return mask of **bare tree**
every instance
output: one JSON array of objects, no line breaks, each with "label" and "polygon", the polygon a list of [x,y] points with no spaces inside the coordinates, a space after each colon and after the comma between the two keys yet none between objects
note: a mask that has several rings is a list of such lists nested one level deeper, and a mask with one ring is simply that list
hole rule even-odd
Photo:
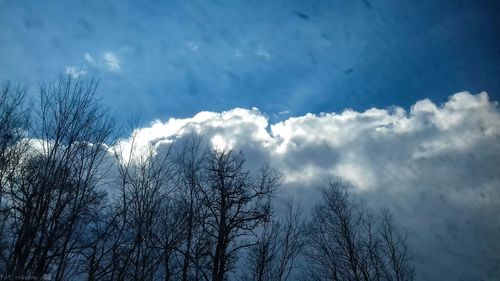
[{"label": "bare tree", "polygon": [[185,236],[182,245],[178,248],[178,252],[182,254],[182,269],[180,278],[182,281],[193,280],[208,280],[207,265],[211,244],[206,234],[203,230],[203,226],[205,222],[207,213],[203,203],[203,199],[201,190],[203,183],[203,164],[207,156],[208,148],[204,147],[202,137],[193,134],[187,137],[181,145],[177,158],[177,176],[179,187],[179,195],[182,205],[183,214],[186,219],[185,225]]},{"label": "bare tree", "polygon": [[323,192],[323,201],[314,208],[311,222],[309,226],[307,259],[309,279],[314,280],[362,280],[366,281],[373,280],[413,280],[414,272],[404,239],[397,233],[392,223],[392,218],[386,210],[380,218],[350,197],[345,184],[340,181],[330,182],[330,187]]},{"label": "bare tree", "polygon": [[24,151],[19,150],[19,145],[28,128],[28,113],[25,104],[26,89],[19,86],[15,87],[8,83],[6,83],[0,91],[0,180],[0,208],[2,205],[2,197],[5,184],[8,184],[9,177],[12,176],[13,170],[19,162],[21,156]]},{"label": "bare tree", "polygon": [[118,170],[118,192],[114,200],[114,208],[93,222],[94,242],[87,252],[86,258],[89,262],[85,268],[89,280],[209,280],[213,278],[214,265],[224,263],[221,278],[229,271],[238,250],[252,244],[243,238],[253,236],[253,231],[260,223],[268,220],[270,213],[270,196],[276,187],[279,177],[276,172],[267,166],[262,169],[259,177],[253,180],[243,168],[243,157],[228,151],[220,152],[207,150],[201,146],[202,138],[191,136],[186,142],[178,144],[177,157],[172,158],[172,146],[162,152],[152,146],[137,153],[134,136],[128,144],[129,151],[118,148],[116,155]]},{"label": "bare tree", "polygon": [[279,224],[270,220],[264,224],[256,244],[249,247],[246,259],[246,267],[243,273],[243,280],[253,280],[257,281],[274,280],[273,275],[275,268],[278,243]]},{"label": "bare tree", "polygon": [[117,262],[122,256],[120,250],[124,249],[127,242],[124,236],[126,226],[123,219],[124,215],[123,209],[119,207],[117,203],[109,200],[108,198],[106,206],[102,206],[100,209],[96,210],[89,226],[89,230],[86,234],[88,243],[86,248],[82,250],[82,261],[81,272],[89,281],[100,280],[117,280],[111,277],[117,275],[116,273],[120,267]]},{"label": "bare tree", "polygon": [[209,212],[203,228],[213,241],[214,248],[211,254],[212,265],[211,274],[212,281],[225,281],[226,274],[234,263],[237,253],[241,249],[255,244],[244,239],[250,236],[254,236],[253,231],[260,224],[270,219],[270,198],[277,186],[280,176],[276,171],[267,166],[262,167],[259,178],[253,180],[244,168],[244,160],[241,154],[236,154],[230,150],[213,150],[208,154],[204,168],[204,176],[205,184],[202,188],[203,202]]},{"label": "bare tree", "polygon": [[8,201],[10,205],[7,222],[10,226],[8,253],[4,258],[6,262],[5,274],[13,275],[28,274],[39,277],[50,272],[55,280],[69,279],[75,272],[77,256],[82,248],[82,236],[86,230],[91,213],[99,206],[104,195],[98,188],[103,170],[102,166],[107,150],[106,143],[112,135],[113,121],[107,117],[106,112],[96,104],[95,91],[98,83],[94,80],[74,80],[68,77],[51,84],[42,86],[39,106],[35,107],[35,113],[30,150],[23,153],[21,163],[9,180]]},{"label": "bare tree", "polygon": [[381,265],[383,280],[399,281],[412,280],[415,275],[415,271],[409,251],[406,242],[407,236],[401,234],[396,231],[392,221],[394,216],[387,209],[381,209],[381,221],[382,219],[380,230],[381,233],[382,255]]},{"label": "bare tree", "polygon": [[265,280],[274,281],[285,281],[289,279],[294,268],[297,268],[296,260],[304,248],[306,236],[305,233],[305,220],[302,209],[291,200],[286,202],[286,212],[284,218],[278,218],[270,222],[264,224],[257,243],[248,249],[246,268],[243,279],[259,281]]},{"label": "bare tree", "polygon": [[[181,217],[171,199],[171,194],[176,187],[172,185],[173,173],[173,163],[171,159],[171,145],[164,149],[160,149],[151,144],[144,149],[136,145],[137,132],[135,131],[128,148],[118,148],[115,154],[118,168],[119,189],[117,199],[120,226],[119,231],[120,242],[116,244],[112,257],[111,280],[153,280],[159,275],[161,264],[168,266],[163,261],[171,257],[170,253],[177,247],[171,243],[177,244],[179,234],[173,232],[178,230]],[[165,272],[166,277],[170,273]]]},{"label": "bare tree", "polygon": [[8,262],[6,257],[8,254],[8,237],[6,237],[8,225],[8,215],[10,211],[10,204],[4,200],[5,192],[11,188],[16,171],[19,167],[22,156],[28,148],[28,141],[25,140],[25,136],[28,126],[29,115],[25,102],[26,89],[19,86],[14,87],[7,82],[0,90],[0,272],[4,272]]},{"label": "bare tree", "polygon": [[297,258],[302,251],[305,245],[305,220],[302,208],[291,200],[287,202],[286,210],[287,210],[285,218],[277,222],[281,225],[278,237],[278,244],[277,267],[275,273],[275,280],[280,281],[285,281],[289,280],[290,275],[293,269],[297,267],[295,263]]}]

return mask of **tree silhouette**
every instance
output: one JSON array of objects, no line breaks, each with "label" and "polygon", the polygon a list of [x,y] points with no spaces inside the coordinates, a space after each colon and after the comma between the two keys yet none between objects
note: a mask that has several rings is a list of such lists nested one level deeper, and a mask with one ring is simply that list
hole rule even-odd
[{"label": "tree silhouette", "polygon": [[246,242],[243,238],[253,235],[253,230],[262,223],[270,220],[270,197],[277,187],[280,177],[278,173],[267,165],[263,167],[258,178],[254,180],[250,177],[248,172],[244,170],[244,159],[242,155],[226,149],[227,150],[213,150],[208,154],[204,168],[204,176],[206,183],[201,190],[204,204],[208,211],[208,218],[204,228],[213,241],[214,249],[211,254],[212,262],[212,281],[223,281],[235,260],[240,249],[254,245],[254,242]]},{"label": "tree silhouette", "polygon": [[58,81],[41,87],[40,103],[34,109],[34,125],[30,128],[33,136],[28,143],[30,148],[25,150],[19,156],[21,160],[10,177],[4,179],[8,184],[6,195],[8,204],[5,222],[8,225],[6,251],[2,253],[3,266],[2,271],[8,275],[32,275],[38,278],[50,272],[57,281],[69,278],[77,271],[78,266],[77,262],[80,251],[84,246],[82,238],[87,229],[89,218],[94,209],[98,209],[104,194],[98,187],[103,169],[102,164],[107,152],[106,143],[111,135],[113,123],[95,101],[96,80],[73,80],[69,78],[62,78]]},{"label": "tree silhouette", "polygon": [[251,247],[248,251],[246,263],[246,269],[244,273],[244,280],[250,280],[261,281],[265,280],[274,281],[284,281],[289,280],[293,269],[297,267],[296,260],[302,252],[305,245],[306,234],[305,221],[302,208],[298,207],[294,201],[290,200],[286,202],[286,209],[284,218],[278,218],[264,224],[256,244]]},{"label": "tree silhouette", "polygon": [[358,281],[381,280],[396,280],[400,281],[413,280],[414,276],[414,269],[405,243],[406,238],[397,232],[392,222],[392,217],[388,211],[382,210],[380,215],[372,212],[351,197],[347,190],[347,185],[339,181],[333,181],[328,188],[323,191],[323,201],[314,208],[311,221],[309,225],[307,258],[309,279],[314,280],[354,280]]}]

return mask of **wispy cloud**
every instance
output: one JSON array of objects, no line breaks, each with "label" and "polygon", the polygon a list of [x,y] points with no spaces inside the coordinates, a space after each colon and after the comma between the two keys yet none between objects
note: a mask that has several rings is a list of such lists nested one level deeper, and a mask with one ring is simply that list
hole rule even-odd
[{"label": "wispy cloud", "polygon": [[88,70],[73,66],[66,66],[65,68],[65,72],[67,75],[71,75],[73,78],[77,78],[79,77],[87,74],[87,71]]},{"label": "wispy cloud", "polygon": [[196,52],[199,48],[198,44],[194,43],[196,42],[191,42],[191,41],[187,43],[187,46],[190,51]]},{"label": "wispy cloud", "polygon": [[269,52],[263,45],[259,45],[256,50],[255,53],[256,56],[261,57],[266,59],[270,59],[271,58],[271,54]]},{"label": "wispy cloud", "polygon": [[119,72],[121,69],[120,61],[118,57],[114,52],[109,51],[104,53],[103,53],[101,58],[99,59],[94,58],[90,53],[86,53],[84,54],[84,58],[88,65],[92,67],[92,68],[104,70],[111,72]]},{"label": "wispy cloud", "polygon": [[108,70],[113,71],[111,72],[116,72],[120,70],[120,62],[116,55],[114,53],[110,52],[106,52],[103,56],[104,60]]},{"label": "wispy cloud", "polygon": [[98,65],[96,61],[94,59],[89,53],[85,53],[84,56],[84,58],[88,64],[92,66],[97,67]]}]

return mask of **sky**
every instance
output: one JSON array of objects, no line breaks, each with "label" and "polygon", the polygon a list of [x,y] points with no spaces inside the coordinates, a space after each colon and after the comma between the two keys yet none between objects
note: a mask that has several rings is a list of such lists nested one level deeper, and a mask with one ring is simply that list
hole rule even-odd
[{"label": "sky", "polygon": [[153,144],[159,148],[194,131],[201,133],[215,146],[229,146],[245,153],[250,168],[267,161],[283,172],[283,190],[302,199],[306,206],[313,206],[319,196],[316,191],[330,176],[340,176],[356,186],[356,195],[375,207],[388,207],[395,210],[398,222],[407,230],[417,266],[417,280],[498,280],[500,273],[500,113],[497,103],[500,99],[500,1],[385,0],[229,1],[0,1],[0,81],[24,82],[36,90],[38,83],[56,79],[59,75],[100,78],[99,98],[124,123],[136,115],[146,124],[138,130],[142,147]]},{"label": "sky", "polygon": [[0,79],[27,82],[33,84],[53,79],[62,73],[93,75],[101,79],[100,91],[104,102],[118,112],[122,119],[134,113],[146,120],[191,116],[202,110],[221,111],[236,107],[256,107],[276,120],[312,113],[340,111],[346,108],[364,110],[373,107],[384,108],[395,105],[407,108],[420,99],[429,98],[441,103],[450,95],[460,91],[488,92],[493,100],[498,100],[500,87],[500,20],[497,14],[500,9],[499,1],[423,0],[366,0],[340,1],[336,0],[208,1],[12,1],[0,0]]}]

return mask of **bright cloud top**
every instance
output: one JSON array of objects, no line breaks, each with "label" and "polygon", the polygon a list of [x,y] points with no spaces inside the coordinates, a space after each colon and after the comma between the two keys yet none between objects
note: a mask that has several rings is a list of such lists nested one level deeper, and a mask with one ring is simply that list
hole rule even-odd
[{"label": "bright cloud top", "polygon": [[[167,122],[155,121],[148,127],[137,130],[136,142],[139,147],[160,142],[170,142],[174,139],[195,132],[211,139],[213,143],[223,143],[240,149],[251,146],[267,155],[271,161],[284,170],[286,177],[304,181],[303,170],[310,166],[316,170],[341,175],[363,189],[377,188],[378,183],[373,174],[373,161],[385,158],[387,162],[396,163],[402,161],[419,161],[456,152],[463,152],[488,139],[496,139],[500,136],[499,113],[496,103],[490,102],[487,93],[473,95],[463,92],[451,96],[448,102],[439,107],[429,100],[422,100],[413,105],[409,113],[399,107],[388,109],[372,109],[362,112],[347,110],[340,114],[332,113],[324,113],[319,115],[309,114],[299,117],[293,117],[275,124],[269,124],[266,116],[255,108],[249,110],[238,108],[220,113],[210,112],[200,112],[191,118],[181,119],[171,118]],[[354,170],[361,172],[358,176]]]},{"label": "bright cloud top", "polygon": [[191,118],[181,119],[171,118],[166,122],[156,121],[149,126],[135,131],[138,153],[149,145],[158,147],[193,133],[201,134],[215,146],[227,146],[244,152],[250,166],[267,160],[284,174],[284,190],[295,193],[304,198],[315,198],[315,188],[324,184],[328,177],[339,176],[353,183],[367,203],[379,206],[388,206],[397,211],[397,216],[409,231],[414,248],[422,278],[429,280],[437,279],[445,273],[452,277],[472,278],[493,276],[500,273],[495,266],[499,261],[496,254],[500,251],[499,233],[500,193],[500,113],[497,103],[490,101],[486,92],[475,95],[463,92],[451,96],[447,102],[439,106],[428,100],[422,100],[414,104],[408,112],[398,106],[388,109],[372,109],[362,112],[347,110],[341,113],[308,114],[304,116],[290,118],[275,124],[270,124],[265,114],[256,109],[244,109],[238,108],[219,113],[211,112],[200,112]]}]

